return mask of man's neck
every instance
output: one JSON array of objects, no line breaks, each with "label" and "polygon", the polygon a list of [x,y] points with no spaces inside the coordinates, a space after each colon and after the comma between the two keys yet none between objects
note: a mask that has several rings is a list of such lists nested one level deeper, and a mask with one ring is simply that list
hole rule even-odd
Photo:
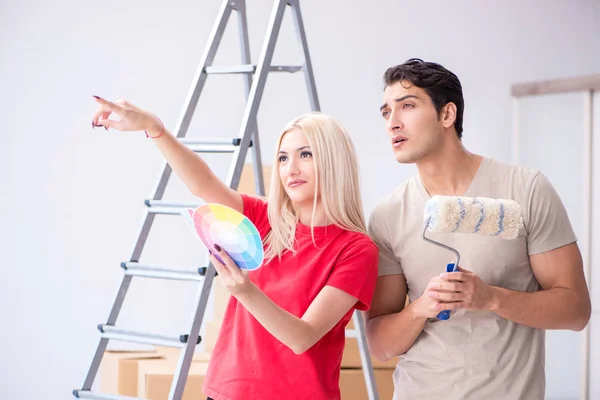
[{"label": "man's neck", "polygon": [[467,191],[477,172],[482,161],[483,157],[469,152],[465,149],[460,141],[453,141],[451,145],[444,146],[442,150],[417,163],[417,168],[422,182],[426,190],[430,196],[438,195],[457,196],[462,196]]}]

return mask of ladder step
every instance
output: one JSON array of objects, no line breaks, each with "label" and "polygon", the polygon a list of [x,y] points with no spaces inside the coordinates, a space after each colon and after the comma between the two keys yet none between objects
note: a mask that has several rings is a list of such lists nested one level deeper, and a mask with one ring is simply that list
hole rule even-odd
[{"label": "ladder step", "polygon": [[[241,143],[241,139],[236,137],[237,138],[225,139],[218,138],[206,139],[195,139],[183,138],[179,139],[181,143],[185,144],[206,145],[232,145],[239,146]],[[249,142],[252,144],[252,141]]]},{"label": "ladder step", "polygon": [[124,262],[120,265],[125,271],[126,275],[146,277],[151,278],[166,279],[190,281],[201,281],[204,279],[205,269],[194,267],[162,266],[164,265],[143,265],[136,262]]},{"label": "ladder step", "polygon": [[[102,338],[130,342],[131,342],[170,347],[181,348],[186,345],[190,335],[180,335],[179,337],[132,331],[117,328],[113,326],[104,324],[101,324],[97,326],[101,333]],[[196,344],[200,343],[201,339],[199,335]]]},{"label": "ladder step", "polygon": [[136,397],[125,396],[110,394],[104,394],[100,393],[92,392],[88,390],[74,390],[73,395],[77,398],[87,399],[102,400],[145,400],[147,399]]},{"label": "ladder step", "polygon": [[238,148],[238,146],[230,145],[188,145],[187,147],[196,153],[231,153],[235,152]]},{"label": "ladder step", "polygon": [[346,329],[345,332],[345,337],[350,338],[358,338],[359,334],[359,333],[357,330],[353,329]]},{"label": "ladder step", "polygon": [[[248,64],[243,65],[223,66],[211,66],[205,67],[204,71],[208,74],[237,74],[254,73],[256,70],[256,65]],[[271,66],[269,70],[272,72],[286,72],[293,73],[298,72],[303,70],[303,66]]]},{"label": "ladder step", "polygon": [[170,215],[179,215],[183,210],[188,208],[193,209],[197,208],[201,203],[174,202],[158,200],[145,200],[145,205],[149,208],[148,212],[153,214]]},{"label": "ladder step", "polygon": [[[180,139],[180,141],[193,151],[199,153],[232,153],[239,148],[241,142],[241,138],[234,138],[232,139]],[[251,140],[248,147],[252,147],[253,144]]]}]

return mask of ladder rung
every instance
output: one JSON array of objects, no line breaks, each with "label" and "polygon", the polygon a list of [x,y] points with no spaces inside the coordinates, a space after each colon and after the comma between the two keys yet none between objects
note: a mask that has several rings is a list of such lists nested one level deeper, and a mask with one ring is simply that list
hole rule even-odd
[{"label": "ladder rung", "polygon": [[232,145],[230,144],[226,145],[206,144],[192,144],[186,146],[196,153],[232,153],[237,150],[239,146]]},{"label": "ladder rung", "polygon": [[152,278],[167,279],[193,281],[200,281],[204,279],[205,271],[195,267],[186,267],[154,265],[142,265],[135,262],[124,262],[120,265],[125,271],[125,275],[138,276]]},{"label": "ladder rung", "polygon": [[198,207],[200,203],[173,202],[164,201],[160,200],[145,200],[145,205],[149,208],[148,212],[153,214],[172,215],[178,215],[185,209],[194,209]]},{"label": "ladder rung", "polygon": [[[181,139],[179,140],[193,151],[201,153],[232,153],[241,145],[241,138],[234,138],[232,139]],[[253,146],[252,140],[250,140],[249,147]]]},{"label": "ladder rung", "polygon": [[[242,143],[240,138],[226,139],[197,139],[181,138],[180,142],[187,145],[231,145],[238,146]],[[252,146],[252,139],[248,145]]]},{"label": "ladder rung", "polygon": [[[211,66],[205,67],[204,71],[208,74],[230,74],[253,73],[256,71],[256,65],[247,64],[243,65],[223,66]],[[303,66],[271,66],[269,70],[272,72],[287,72],[294,73],[303,70]]]},{"label": "ladder rung", "polygon": [[73,395],[77,398],[87,399],[102,400],[147,400],[144,398],[134,397],[117,395],[111,394],[104,394],[100,393],[92,392],[88,390],[74,390]]},{"label": "ladder rung", "polygon": [[348,338],[357,338],[358,336],[358,331],[353,329],[346,329],[345,332],[345,336]]},{"label": "ladder rung", "polygon": [[190,208],[194,209],[198,207],[202,203],[190,202],[172,202],[161,200],[145,200],[145,205],[149,207],[157,207],[157,206],[161,207],[170,208]]},{"label": "ladder rung", "polygon": [[[142,332],[131,331],[117,328],[110,325],[101,324],[97,326],[103,338],[123,341],[147,344],[170,347],[176,347],[180,348],[186,345],[189,335],[180,335],[179,337],[162,335]],[[201,338],[199,336],[196,344],[200,343]]]}]

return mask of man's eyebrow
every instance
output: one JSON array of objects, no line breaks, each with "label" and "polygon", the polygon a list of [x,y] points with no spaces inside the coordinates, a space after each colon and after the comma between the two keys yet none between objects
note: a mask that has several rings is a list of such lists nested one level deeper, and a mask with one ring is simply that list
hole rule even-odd
[{"label": "man's eyebrow", "polygon": [[[418,99],[418,96],[410,94],[408,95],[406,95],[399,98],[394,99],[394,102],[400,102],[405,100],[408,98],[413,98]],[[387,102],[380,106],[380,111],[381,111],[388,106]]]}]

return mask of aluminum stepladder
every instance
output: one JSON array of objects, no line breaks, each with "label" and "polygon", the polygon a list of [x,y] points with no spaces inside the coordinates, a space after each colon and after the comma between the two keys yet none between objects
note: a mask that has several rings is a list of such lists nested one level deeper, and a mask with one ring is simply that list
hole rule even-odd
[{"label": "aluminum stepladder", "polygon": [[[224,0],[220,8],[191,87],[182,113],[174,131],[177,138],[197,153],[232,153],[233,157],[227,178],[228,185],[235,190],[238,186],[248,150],[252,147],[252,154],[256,194],[264,196],[264,184],[257,123],[257,115],[268,72],[304,72],[311,110],[320,112],[320,107],[302,17],[298,0],[276,0],[273,6],[263,47],[257,65],[251,65],[245,0]],[[151,199],[145,201],[147,208],[129,261],[121,264],[124,275],[106,323],[98,326],[101,336],[82,388],[73,390],[75,398],[114,400],[138,399],[132,397],[92,392],[91,389],[110,339],[181,348],[168,399],[178,400],[182,398],[194,351],[201,339],[199,334],[216,271],[209,261],[207,267],[177,267],[158,265],[143,265],[138,262],[156,215],[179,215],[183,208],[193,208],[199,204],[168,202],[162,200],[172,169],[164,161],[159,179],[152,193]],[[115,325],[133,276],[151,278],[196,281],[200,283],[195,300],[197,307],[194,311],[189,332],[176,337],[118,329]],[[190,140],[185,138],[206,79],[211,74],[243,74],[247,100],[238,137],[231,139]],[[271,62],[284,13],[288,5],[291,9],[296,32],[304,58],[303,66],[272,66]],[[232,11],[237,11],[242,66],[216,66],[212,64]],[[346,336],[356,338],[363,367],[369,400],[379,400],[365,334],[365,324],[357,310],[353,315],[354,329],[346,329]]]}]

